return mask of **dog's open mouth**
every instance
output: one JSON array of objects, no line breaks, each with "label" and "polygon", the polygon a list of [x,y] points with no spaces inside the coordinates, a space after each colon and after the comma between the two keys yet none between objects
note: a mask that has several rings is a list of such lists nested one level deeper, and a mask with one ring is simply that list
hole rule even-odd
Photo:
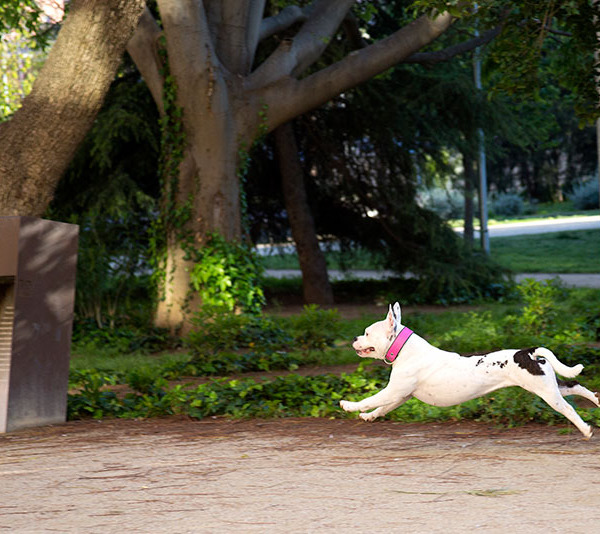
[{"label": "dog's open mouth", "polygon": [[361,357],[367,356],[369,354],[375,351],[375,348],[373,347],[367,347],[369,348],[361,349],[355,349],[357,355]]}]

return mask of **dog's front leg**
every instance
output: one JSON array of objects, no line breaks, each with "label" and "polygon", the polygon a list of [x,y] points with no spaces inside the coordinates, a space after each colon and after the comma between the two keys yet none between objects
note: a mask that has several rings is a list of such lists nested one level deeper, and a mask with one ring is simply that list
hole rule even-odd
[{"label": "dog's front leg", "polygon": [[363,420],[367,422],[373,421],[377,418],[385,415],[391,411],[395,409],[408,400],[412,397],[412,394],[394,403],[383,406],[381,406],[370,412],[365,412],[360,414],[359,417]]},{"label": "dog's front leg", "polygon": [[413,386],[405,386],[401,389],[396,386],[392,386],[389,383],[388,386],[373,396],[366,398],[358,402],[353,402],[344,400],[340,401],[340,405],[345,411],[352,412],[356,411],[365,412],[389,405],[399,405],[406,399],[411,396],[413,390]]}]

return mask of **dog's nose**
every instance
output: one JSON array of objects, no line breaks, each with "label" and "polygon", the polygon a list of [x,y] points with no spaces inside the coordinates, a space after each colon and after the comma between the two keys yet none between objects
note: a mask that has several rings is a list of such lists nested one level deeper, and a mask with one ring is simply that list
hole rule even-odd
[{"label": "dog's nose", "polygon": [[353,342],[356,342],[358,338],[359,337],[355,337],[353,340]]}]

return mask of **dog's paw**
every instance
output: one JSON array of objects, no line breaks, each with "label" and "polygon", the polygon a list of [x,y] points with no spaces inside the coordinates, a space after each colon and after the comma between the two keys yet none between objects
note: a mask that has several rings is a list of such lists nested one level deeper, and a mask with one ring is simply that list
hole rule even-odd
[{"label": "dog's paw", "polygon": [[356,405],[357,403],[349,401],[344,400],[340,400],[340,407],[344,410],[348,412],[358,411],[357,410]]},{"label": "dog's paw", "polygon": [[376,418],[376,416],[371,412],[369,413],[361,413],[360,412],[359,417],[366,422],[371,422],[375,420]]}]

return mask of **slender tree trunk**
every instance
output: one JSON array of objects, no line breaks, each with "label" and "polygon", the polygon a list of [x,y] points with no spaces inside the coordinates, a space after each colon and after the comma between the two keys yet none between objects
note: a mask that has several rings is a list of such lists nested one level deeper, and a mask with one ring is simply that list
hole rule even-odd
[{"label": "slender tree trunk", "polygon": [[0,125],[0,215],[42,215],[51,201],[56,185],[70,162],[78,146],[91,126],[120,63],[122,54],[146,5],[143,0],[74,0],[58,37],[30,94],[24,100],[22,106],[8,122]]},{"label": "slender tree trunk", "polygon": [[[594,52],[595,66],[596,70],[595,75],[596,88],[598,95],[597,107],[600,111],[600,23],[600,0],[593,0],[592,4],[595,10],[595,13],[593,21],[596,28],[596,47]],[[597,144],[596,148],[597,152],[598,168],[597,175],[599,190],[599,206],[600,204],[600,116],[596,121],[596,134],[597,138],[596,140]]]},{"label": "slender tree trunk", "polygon": [[465,150],[462,155],[463,159],[464,173],[464,244],[469,249],[473,249],[474,237],[474,188],[476,180],[475,161]]},{"label": "slender tree trunk", "polygon": [[293,238],[295,242],[302,273],[304,302],[325,305],[332,305],[334,301],[332,289],[328,277],[325,259],[316,235],[314,220],[308,203],[302,166],[299,160],[298,149],[293,128],[291,123],[286,123],[276,129],[274,135],[282,182],[285,206],[287,211]]}]

